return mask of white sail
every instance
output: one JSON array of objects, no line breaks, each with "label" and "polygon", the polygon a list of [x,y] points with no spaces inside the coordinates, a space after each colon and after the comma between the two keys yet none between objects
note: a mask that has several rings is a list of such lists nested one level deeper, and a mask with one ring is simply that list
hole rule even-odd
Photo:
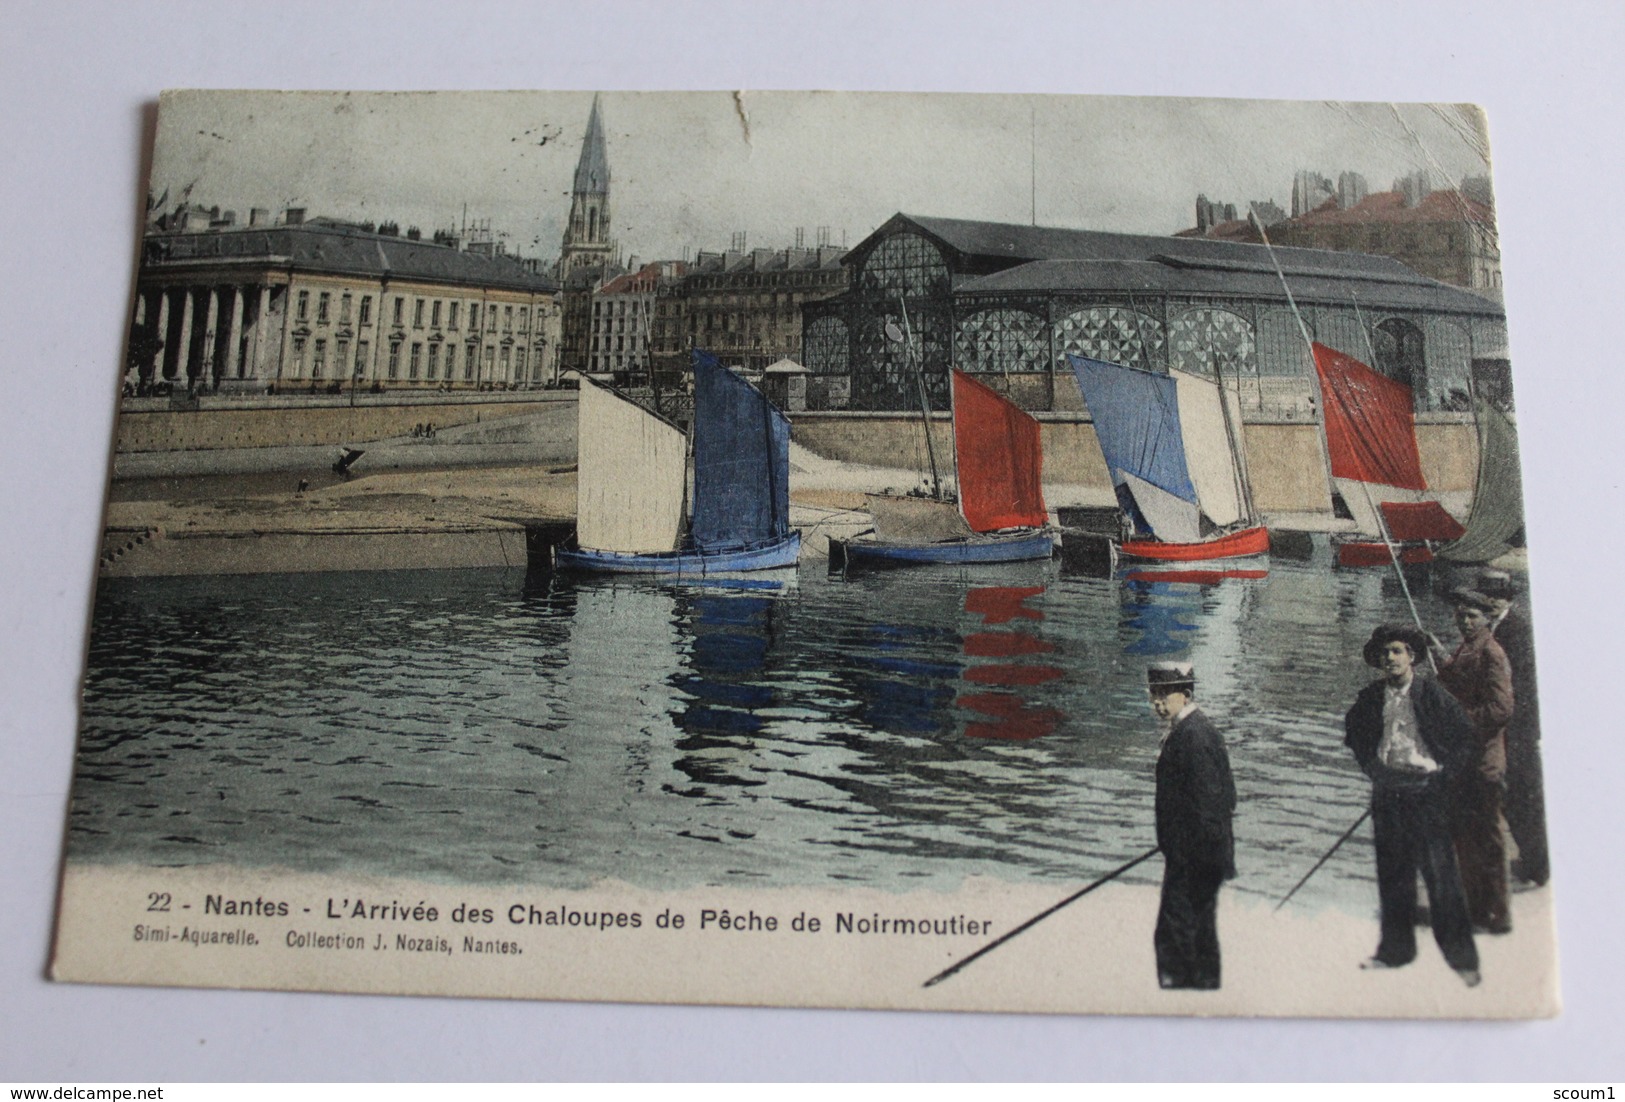
[{"label": "white sail", "polygon": [[1192,543],[1201,541],[1200,513],[1196,505],[1186,501],[1129,472],[1120,470],[1118,474],[1158,539],[1165,542]]},{"label": "white sail", "polygon": [[1225,411],[1221,404],[1221,388],[1214,382],[1182,371],[1170,371],[1176,381],[1180,426],[1185,448],[1187,468],[1203,511],[1213,523],[1222,527],[1239,521],[1245,515],[1245,506],[1240,496],[1235,450],[1241,441],[1232,442],[1231,434],[1241,431],[1239,402],[1233,392],[1222,392],[1230,404],[1228,426]]},{"label": "white sail", "polygon": [[969,538],[974,534],[955,504],[932,499],[892,495],[868,494],[867,499],[868,508],[874,523],[876,538],[886,542],[911,543],[937,542]]},{"label": "white sail", "polygon": [[651,553],[671,551],[676,547],[681,530],[686,472],[686,437],[678,429],[606,388],[585,381],[578,395],[577,543],[583,549],[624,553]]}]

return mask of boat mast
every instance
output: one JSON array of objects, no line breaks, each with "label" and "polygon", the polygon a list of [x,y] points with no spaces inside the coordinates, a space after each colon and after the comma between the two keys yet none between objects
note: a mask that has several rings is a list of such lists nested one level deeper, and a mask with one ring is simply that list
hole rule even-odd
[{"label": "boat mast", "polygon": [[[1249,526],[1256,522],[1256,513],[1252,498],[1242,442],[1232,420],[1227,398],[1227,393],[1216,352],[1210,348],[1210,358],[1219,392],[1221,411],[1232,456],[1232,473]],[[1238,404],[1239,400],[1239,381],[1238,377]]]},{"label": "boat mast", "polygon": [[887,324],[887,335],[890,340],[904,343],[906,356],[913,367],[920,403],[925,441],[932,476],[933,498],[938,501],[942,500],[940,481],[931,432],[929,399],[923,375],[923,368],[915,352],[906,303],[900,294],[898,301],[905,328],[900,332],[893,322]]}]

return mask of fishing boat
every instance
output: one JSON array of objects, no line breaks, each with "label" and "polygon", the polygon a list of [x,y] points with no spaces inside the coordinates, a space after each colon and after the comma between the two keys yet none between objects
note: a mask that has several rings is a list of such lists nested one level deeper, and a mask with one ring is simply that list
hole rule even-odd
[{"label": "fishing boat", "polygon": [[1333,542],[1339,566],[1387,565],[1396,560],[1408,564],[1431,563],[1437,543],[1460,539],[1467,530],[1429,494],[1417,447],[1412,387],[1385,376],[1351,356],[1314,341],[1311,345],[1321,396],[1322,423],[1333,487],[1355,521],[1356,533],[1334,535]]},{"label": "fishing boat", "polygon": [[[760,392],[701,350],[693,353],[694,407],[691,438],[672,422],[605,385],[583,378],[578,405],[577,529],[574,545],[554,552],[558,568],[597,572],[700,576],[795,566],[800,551],[800,532],[788,528],[788,421]],[[693,496],[686,494],[691,442],[693,474]]]},{"label": "fishing boat", "polygon": [[1055,547],[1041,488],[1042,453],[1039,422],[997,392],[956,369],[951,376],[953,431],[958,487],[958,502],[941,498],[883,494],[867,495],[874,528],[874,539],[829,539],[830,565],[833,570],[863,567],[1010,562],[1050,558]]},{"label": "fishing boat", "polygon": [[1488,562],[1504,554],[1522,542],[1520,537],[1524,524],[1521,476],[1516,430],[1509,416],[1480,397],[1475,404],[1476,423],[1479,447],[1479,468],[1471,507],[1463,536],[1437,549],[1438,557],[1457,562]]},{"label": "fishing boat", "polygon": [[1069,354],[1121,507],[1132,531],[1118,546],[1122,556],[1153,561],[1188,562],[1253,556],[1268,553],[1269,535],[1253,516],[1239,440],[1240,412],[1236,396],[1213,380],[1178,370],[1163,373]]}]

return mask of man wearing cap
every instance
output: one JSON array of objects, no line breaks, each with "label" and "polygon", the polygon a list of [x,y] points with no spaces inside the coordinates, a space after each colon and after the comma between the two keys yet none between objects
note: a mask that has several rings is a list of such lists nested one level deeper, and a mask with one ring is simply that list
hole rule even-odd
[{"label": "man wearing cap", "polygon": [[1477,588],[1492,604],[1491,631],[1504,652],[1511,669],[1514,710],[1506,729],[1506,773],[1505,814],[1518,854],[1510,869],[1516,877],[1541,886],[1547,882],[1550,870],[1545,820],[1538,697],[1532,629],[1528,620],[1515,605],[1519,590],[1510,573],[1488,568],[1479,574]]},{"label": "man wearing cap", "polygon": [[1415,959],[1416,876],[1419,870],[1428,893],[1434,937],[1448,963],[1470,987],[1480,983],[1479,961],[1450,827],[1448,787],[1455,776],[1474,767],[1477,751],[1474,726],[1459,703],[1435,681],[1417,675],[1414,663],[1427,652],[1427,636],[1409,625],[1385,624],[1376,628],[1362,651],[1365,662],[1383,674],[1359,693],[1345,720],[1346,744],[1372,782],[1371,804],[1381,917],[1380,945],[1366,967],[1402,967]]},{"label": "man wearing cap", "polygon": [[1154,714],[1167,725],[1155,771],[1156,786],[1155,807],[1157,841],[1165,861],[1159,912],[1154,938],[1159,983],[1162,988],[1217,989],[1220,985],[1220,955],[1216,922],[1217,895],[1224,880],[1235,876],[1232,825],[1236,795],[1224,741],[1214,724],[1194,705],[1195,679],[1191,664],[1162,661],[1147,668],[1148,689]]},{"label": "man wearing cap", "polygon": [[1488,597],[1472,589],[1457,589],[1451,594],[1463,643],[1439,668],[1438,682],[1457,699],[1473,723],[1476,734],[1473,764],[1452,779],[1452,828],[1470,915],[1475,925],[1492,934],[1511,932],[1507,849],[1502,809],[1506,770],[1506,727],[1515,705],[1509,662],[1489,628],[1494,606]]}]

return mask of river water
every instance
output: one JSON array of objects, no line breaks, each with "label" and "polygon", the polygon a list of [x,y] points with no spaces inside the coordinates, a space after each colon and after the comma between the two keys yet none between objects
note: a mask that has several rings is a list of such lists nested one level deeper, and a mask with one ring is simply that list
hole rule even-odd
[{"label": "river water", "polygon": [[[685,585],[474,571],[102,580],[96,600],[69,837],[71,861],[172,865],[227,864],[399,876],[446,882],[584,887],[605,876],[653,888],[737,885],[952,889],[968,876],[1075,885],[1152,846],[1152,773],[1160,734],[1145,701],[1144,665],[1160,658],[1195,662],[1199,703],[1226,733],[1239,794],[1236,891],[1279,899],[1361,812],[1368,788],[1341,744],[1342,714],[1371,673],[1358,656],[1373,624],[1409,616],[1393,570],[1334,570],[1322,546],[1310,562],[1271,561],[1264,576],[1168,581],[1121,572],[1115,578],[1068,577],[1057,562],[827,576],[819,564],[741,584]],[[1369,844],[1357,837],[1301,893],[1304,901],[1367,909],[1374,904]],[[1426,626],[1452,639],[1441,579],[1412,577]],[[1134,871],[1140,883],[1160,875],[1155,862]]]}]

